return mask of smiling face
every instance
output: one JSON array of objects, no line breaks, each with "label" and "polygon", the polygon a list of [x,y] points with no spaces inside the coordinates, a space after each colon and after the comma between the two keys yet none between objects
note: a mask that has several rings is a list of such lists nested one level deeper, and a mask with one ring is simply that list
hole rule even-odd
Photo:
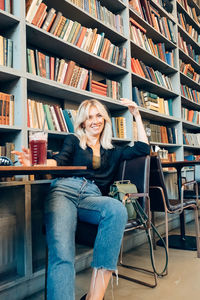
[{"label": "smiling face", "polygon": [[99,137],[100,137],[101,134],[104,128],[104,119],[102,115],[101,115],[96,107],[97,106],[91,106],[89,111],[89,115],[87,119],[86,120],[83,125],[84,125],[85,131],[88,136]]}]

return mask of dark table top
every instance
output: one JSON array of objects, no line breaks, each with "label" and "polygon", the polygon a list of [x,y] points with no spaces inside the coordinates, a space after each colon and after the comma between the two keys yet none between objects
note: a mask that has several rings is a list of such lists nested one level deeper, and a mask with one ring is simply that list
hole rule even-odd
[{"label": "dark table top", "polygon": [[64,174],[66,175],[71,173],[72,170],[73,172],[73,173],[80,170],[84,170],[88,169],[84,166],[32,166],[28,167],[22,166],[0,166],[0,176],[4,176],[23,175],[34,175],[49,174],[60,175]]}]

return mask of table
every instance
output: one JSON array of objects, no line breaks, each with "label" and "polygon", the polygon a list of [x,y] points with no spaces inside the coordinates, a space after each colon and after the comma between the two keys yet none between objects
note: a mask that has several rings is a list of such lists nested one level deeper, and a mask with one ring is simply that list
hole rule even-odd
[{"label": "table", "polygon": [[[193,236],[189,236],[185,235],[185,220],[184,209],[183,211],[180,215],[180,235],[169,235],[169,248],[173,248],[177,249],[188,250],[196,251],[197,250],[196,245],[196,237]],[[179,199],[181,199],[181,188],[182,182],[181,171],[183,167],[192,166],[196,164],[200,164],[200,161],[177,161],[175,162],[164,162],[162,163],[162,167],[172,167],[176,169],[177,173],[177,177],[178,193]]]},{"label": "table", "polygon": [[85,166],[29,166],[0,166],[0,177],[4,177],[18,175],[40,175],[45,174],[58,175],[66,175],[64,176],[70,175],[70,174],[73,170],[73,175],[74,175],[80,170],[85,170],[88,168]]}]

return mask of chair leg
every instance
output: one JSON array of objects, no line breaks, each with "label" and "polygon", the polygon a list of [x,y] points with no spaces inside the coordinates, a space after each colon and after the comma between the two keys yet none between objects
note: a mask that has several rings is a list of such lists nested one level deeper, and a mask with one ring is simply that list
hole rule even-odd
[{"label": "chair leg", "polygon": [[[130,269],[132,270],[141,272],[153,275],[154,281],[154,283],[153,284],[139,280],[135,278],[121,274],[119,272],[118,277],[119,277],[129,281],[133,282],[149,287],[153,288],[157,286],[157,276],[155,272],[153,271],[148,270],[143,268],[137,267],[131,266],[133,265],[128,265],[123,263],[123,242],[122,240],[122,244],[120,252],[119,261],[119,266],[124,267],[122,268]],[[115,273],[114,275],[116,276]]]},{"label": "chair leg", "polygon": [[197,252],[197,257],[200,258],[200,234],[199,227],[198,212],[198,207],[197,207],[194,209],[195,213],[195,222],[196,236]]},{"label": "chair leg", "polygon": [[[155,233],[154,230],[152,234],[153,244],[153,249],[156,250],[156,244]],[[155,213],[153,212],[151,212],[152,219],[152,223],[155,227]]]},{"label": "chair leg", "polygon": [[48,265],[48,248],[46,245],[46,250],[45,265],[45,300],[47,300],[47,279]]}]

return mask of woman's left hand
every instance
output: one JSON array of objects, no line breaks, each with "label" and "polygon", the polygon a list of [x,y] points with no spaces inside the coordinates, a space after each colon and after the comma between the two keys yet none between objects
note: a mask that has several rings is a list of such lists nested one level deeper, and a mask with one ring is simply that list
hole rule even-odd
[{"label": "woman's left hand", "polygon": [[120,100],[124,106],[127,106],[131,114],[135,117],[140,116],[140,112],[139,112],[137,104],[133,101],[130,100],[126,98],[120,98]]}]

